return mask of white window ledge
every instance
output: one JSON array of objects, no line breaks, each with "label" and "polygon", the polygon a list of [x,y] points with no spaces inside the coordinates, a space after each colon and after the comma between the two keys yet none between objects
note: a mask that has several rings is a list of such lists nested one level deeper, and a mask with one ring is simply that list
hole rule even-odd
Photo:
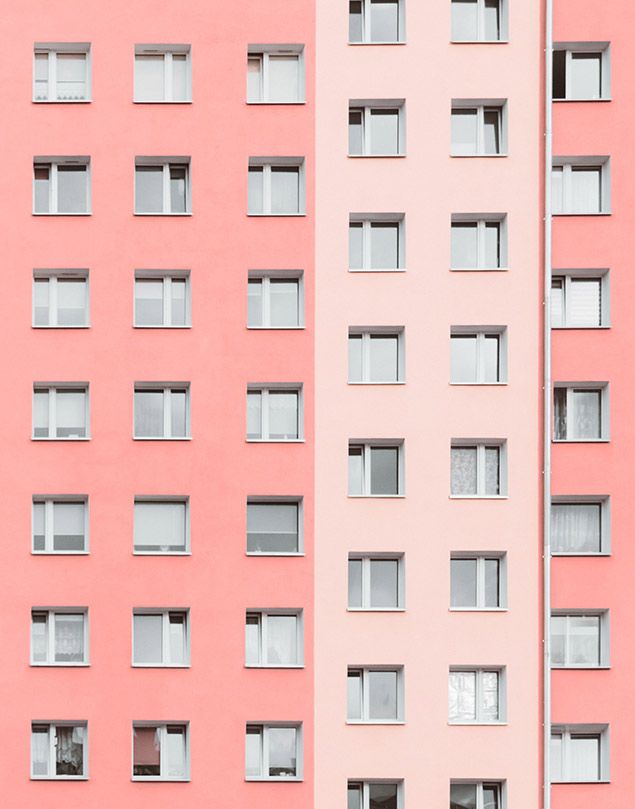
[{"label": "white window ledge", "polygon": [[398,386],[407,384],[405,380],[401,380],[397,381],[390,381],[384,382],[376,381],[359,381],[355,382],[349,381],[346,383],[351,386],[360,386],[364,387],[371,386]]},{"label": "white window ledge", "polygon": [[182,556],[186,557],[192,555],[190,551],[168,551],[164,552],[156,551],[138,551],[134,550],[132,555],[139,556],[156,556],[160,557],[177,556]]},{"label": "white window ledge", "polygon": [[303,778],[295,776],[281,776],[275,777],[269,776],[271,777],[245,777],[245,782],[302,782]]},{"label": "white window ledge", "polygon": [[455,722],[449,721],[448,724],[450,726],[472,726],[483,727],[494,726],[503,727],[508,725],[508,722],[504,721],[480,722]]},{"label": "white window ledge", "polygon": [[144,436],[136,437],[138,436],[133,436],[133,440],[138,441],[160,441],[183,442],[187,442],[192,441],[192,436],[182,437]]},{"label": "white window ledge", "polygon": [[367,726],[372,725],[376,726],[395,725],[405,725],[405,720],[381,720],[377,719],[363,720],[357,720],[347,719],[346,724],[349,725],[356,725]]},{"label": "white window ledge", "polygon": [[609,325],[602,325],[598,326],[552,326],[552,331],[561,331],[584,330],[608,330],[612,327]]},{"label": "white window ledge", "polygon": [[[147,217],[190,217],[193,215],[192,212],[138,212],[136,211],[132,213],[134,216]],[[154,780],[165,780],[158,778]],[[153,780],[144,778],[143,780]]]},{"label": "white window ledge", "polygon": [[347,610],[348,612],[375,613],[390,613],[394,612],[398,613],[402,613],[406,612],[406,609],[402,607],[386,607],[382,608],[380,607],[376,608],[368,607],[348,607]]},{"label": "white window ledge", "polygon": [[[32,212],[32,216],[53,217],[64,217],[68,216],[75,217],[92,216],[92,211],[88,212],[61,212],[57,213],[51,212]],[[58,778],[51,780],[59,780]]]},{"label": "white window ledge", "polygon": [[306,329],[306,326],[277,326],[273,327],[265,326],[247,326],[247,330],[260,331],[302,331]]},{"label": "white window ledge", "polygon": [[506,382],[450,382],[449,385],[451,386],[466,387],[471,387],[475,386],[482,387],[505,387],[509,384]]},{"label": "white window ledge", "polygon": [[194,102],[190,99],[191,100],[140,100],[136,99],[132,102],[135,104],[153,104],[166,105],[164,104],[173,105],[190,105]]},{"label": "white window ledge", "polygon": [[246,556],[253,557],[261,557],[265,556],[270,557],[304,557],[306,554],[303,552],[246,552]]},{"label": "white window ledge", "polygon": [[34,776],[30,776],[30,780],[35,781],[88,781],[89,779],[87,775],[79,776]]},{"label": "white window ledge", "polygon": [[595,784],[608,784],[612,782],[609,780],[604,779],[600,780],[587,781],[577,780],[566,780],[559,781],[553,780],[552,784],[556,785],[561,784],[582,784],[586,786],[591,786]]},{"label": "white window ledge", "polygon": [[138,329],[151,329],[174,330],[187,330],[193,327],[190,325],[164,325],[166,326],[158,325],[139,325],[133,324],[133,328]]},{"label": "white window ledge", "polygon": [[306,101],[248,101],[245,103],[249,106],[301,106],[306,105]]},{"label": "white window ledge", "polygon": [[134,663],[134,662],[130,664],[132,668],[155,669],[187,669],[191,668],[191,664],[170,664],[148,663]]},{"label": "white window ledge", "polygon": [[89,551],[35,551],[31,550],[31,555],[36,556],[61,556],[59,555],[70,556],[82,555],[86,556],[89,555]]},{"label": "white window ledge", "polygon": [[346,496],[350,499],[361,500],[374,499],[405,499],[406,495],[404,494],[387,494],[383,495],[377,494],[378,495],[369,494],[353,495],[349,494]]},{"label": "white window ledge", "polygon": [[[275,218],[284,217],[304,217],[308,214],[304,213],[247,213],[248,217],[262,218],[263,217],[277,217]],[[263,779],[266,780],[274,780],[272,779]]]},{"label": "white window ledge", "polygon": [[404,40],[400,41],[383,41],[361,42],[357,41],[353,42],[349,41],[347,45],[354,46],[361,46],[365,47],[372,46],[395,46],[402,46],[408,43]]},{"label": "white window ledge", "polygon": [[90,328],[90,325],[65,325],[61,326],[43,325],[32,325],[32,329],[52,329],[57,330],[61,329],[65,330],[86,329]]},{"label": "white window ledge", "polygon": [[508,612],[508,608],[506,607],[450,607],[448,612],[471,612],[504,613]]},{"label": "white window ledge", "polygon": [[611,556],[610,552],[574,552],[552,551],[552,556],[555,557],[609,557]]},{"label": "white window ledge", "polygon": [[450,44],[465,45],[492,45],[509,44],[508,38],[503,40],[450,40]]},{"label": "white window ledge", "polygon": [[364,159],[389,158],[404,158],[408,155],[405,152],[396,154],[392,153],[382,154],[348,154],[347,156],[352,159],[356,159],[360,158]]},{"label": "white window ledge", "polygon": [[31,441],[42,442],[49,442],[53,441],[60,442],[80,442],[89,441],[92,439],[89,437],[31,437]]},{"label": "white window ledge", "polygon": [[246,439],[246,443],[255,444],[301,444],[306,443],[306,439]]},{"label": "white window ledge", "polygon": [[62,105],[71,104],[87,104],[92,102],[92,99],[88,98],[84,99],[70,99],[66,100],[58,99],[41,99],[33,100],[32,103],[37,104],[64,104]]},{"label": "white window ledge", "polygon": [[53,662],[45,663],[31,662],[30,665],[32,667],[41,667],[48,668],[46,667],[59,668],[61,667],[66,668],[86,668],[90,667],[90,663],[78,662]]},{"label": "white window ledge", "polygon": [[610,439],[605,439],[602,438],[598,439],[552,439],[552,443],[557,444],[605,444],[610,442]]},{"label": "white window ledge", "polygon": [[557,104],[562,103],[587,103],[591,102],[595,103],[600,102],[600,103],[610,101],[613,99],[609,97],[607,98],[569,99],[552,99],[552,102]]},{"label": "white window ledge", "polygon": [[250,669],[303,669],[306,667],[302,664],[266,664],[262,665],[254,664],[245,664],[245,668]]},{"label": "white window ledge", "polygon": [[130,781],[137,782],[189,782],[191,779],[188,777],[172,777],[168,778],[159,776],[145,776],[141,777],[137,776],[132,776]]},{"label": "white window ledge", "polygon": [[492,159],[505,158],[509,156],[507,152],[503,153],[491,154],[463,154],[459,155],[450,153],[450,157],[459,159],[466,158]]},{"label": "white window ledge", "polygon": [[405,268],[349,268],[348,271],[354,273],[363,273],[361,272],[370,273],[402,273],[408,270]]},{"label": "white window ledge", "polygon": [[449,499],[458,500],[508,500],[510,496],[506,495],[449,495]]},{"label": "white window ledge", "polygon": [[551,668],[553,671],[562,670],[566,671],[577,670],[585,671],[606,670],[611,670],[611,665],[591,666],[573,666],[575,665],[560,666],[552,665]]},{"label": "white window ledge", "polygon": [[575,217],[590,216],[608,216],[612,215],[612,211],[590,212],[585,213],[575,212],[568,212],[564,211],[566,212],[552,213],[552,217],[569,216]]},{"label": "white window ledge", "polygon": [[455,272],[505,272],[509,271],[509,267],[486,267],[464,268],[457,268],[449,267],[450,271]]}]

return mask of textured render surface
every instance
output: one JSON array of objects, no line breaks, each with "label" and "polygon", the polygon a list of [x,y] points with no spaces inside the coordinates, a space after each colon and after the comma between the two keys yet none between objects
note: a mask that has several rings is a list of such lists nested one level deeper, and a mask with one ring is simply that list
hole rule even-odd
[{"label": "textured render surface", "polygon": [[[2,203],[4,264],[11,291],[0,302],[6,344],[1,363],[7,392],[2,422],[3,602],[0,629],[8,650],[0,674],[5,735],[3,800],[10,805],[123,806],[228,805],[246,807],[310,806],[312,802],[313,328],[313,265],[314,15],[312,2],[246,2],[240,7],[193,0],[179,7],[165,3],[114,0],[110,5],[37,2],[4,10],[5,62],[12,67],[0,89],[3,110],[11,109],[4,126],[6,194]],[[244,624],[246,607],[304,607],[306,669],[297,671],[244,670]],[[248,107],[245,102],[247,44],[306,43],[307,105],[291,107]],[[307,217],[251,220],[247,216],[247,164],[249,155],[305,155],[307,160]],[[31,606],[88,606],[90,619],[90,669],[29,668],[29,619]],[[259,559],[245,557],[245,502],[252,495],[305,495],[305,558]],[[291,784],[244,783],[244,729],[247,721],[304,720],[304,783]],[[307,330],[291,332],[247,332],[246,325],[247,271],[251,268],[305,269]],[[191,667],[185,670],[131,669],[131,616],[133,607],[189,607],[191,612]],[[304,382],[305,444],[249,446],[245,442],[245,399],[247,382]],[[33,494],[87,494],[90,502],[90,556],[37,558],[30,554],[31,502]],[[191,783],[131,783],[131,728],[133,720],[190,721]],[[92,42],[92,104],[32,104],[33,42]],[[88,720],[89,780],[84,783],[29,782],[30,720]],[[191,557],[144,558],[131,555],[134,494],[189,495],[191,510]],[[191,268],[193,329],[165,331],[132,329],[134,268]],[[31,329],[32,268],[90,268],[91,329],[71,331]],[[32,217],[33,155],[91,155],[92,217]],[[193,216],[184,218],[133,217],[134,155],[191,155]],[[92,441],[74,444],[30,441],[33,381],[89,381]],[[134,44],[191,43],[193,67],[192,105],[133,105]],[[132,436],[134,380],[191,381],[192,442],[133,442]]]},{"label": "textured render surface", "polygon": [[[540,444],[541,114],[539,65],[541,57],[540,3],[510,4],[510,45],[450,45],[450,4],[407,3],[406,46],[347,46],[347,4],[319,3],[318,7],[317,120],[316,413],[316,620],[316,756],[317,808],[343,805],[347,778],[405,778],[405,805],[447,806],[450,778],[507,779],[509,806],[538,805],[541,799],[540,730]],[[508,551],[509,611],[496,614],[449,612],[449,563],[451,550]],[[448,727],[448,667],[461,664],[507,665],[507,727]],[[405,725],[397,727],[346,726],[346,667],[351,664],[403,664],[405,668]],[[380,615],[347,612],[347,556],[350,551],[392,551],[406,554],[406,612]],[[508,500],[449,500],[450,439],[456,437],[509,439]],[[507,325],[509,384],[503,387],[449,386],[449,333],[452,325]],[[349,98],[406,98],[407,158],[347,159],[347,107]],[[510,272],[483,273],[449,272],[450,215],[469,212],[508,212]],[[405,439],[405,499],[347,499],[346,443],[352,437]],[[406,212],[406,273],[348,273],[347,223],[350,212]],[[349,326],[405,325],[406,385],[347,387],[346,341]],[[450,104],[452,98],[508,98],[509,158],[450,159]]]}]

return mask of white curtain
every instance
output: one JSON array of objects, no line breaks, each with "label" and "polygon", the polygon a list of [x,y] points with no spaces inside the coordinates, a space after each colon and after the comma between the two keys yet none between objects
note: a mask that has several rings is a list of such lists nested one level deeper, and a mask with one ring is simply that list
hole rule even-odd
[{"label": "white curtain", "polygon": [[561,504],[552,504],[551,515],[552,550],[556,552],[600,552],[600,505],[583,503]]}]

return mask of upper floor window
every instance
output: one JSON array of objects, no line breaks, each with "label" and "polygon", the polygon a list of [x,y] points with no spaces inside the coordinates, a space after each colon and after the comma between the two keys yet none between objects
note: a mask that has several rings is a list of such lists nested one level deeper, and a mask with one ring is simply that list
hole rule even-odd
[{"label": "upper floor window", "polygon": [[153,157],[136,157],[135,162],[135,214],[191,214],[191,197],[189,177],[190,159],[186,157],[171,158]]},{"label": "upper floor window", "polygon": [[189,383],[165,387],[160,383],[136,383],[134,393],[134,438],[169,439],[181,439],[190,437],[189,390]]},{"label": "upper floor window", "polygon": [[405,227],[404,214],[351,214],[349,222],[349,270],[354,271],[392,271],[405,269],[405,242],[404,233]]},{"label": "upper floor window", "polygon": [[54,609],[37,609],[31,611],[31,665],[88,665],[88,617],[87,610],[82,608]]},{"label": "upper floor window", "polygon": [[567,272],[563,275],[553,274],[551,285],[551,328],[596,328],[609,326],[609,275],[607,270],[596,270],[560,271],[556,270],[555,273]]},{"label": "upper floor window", "polygon": [[34,43],[34,80],[33,101],[38,102],[90,102],[90,43]]},{"label": "upper floor window", "polygon": [[575,42],[571,43],[553,43],[553,100],[602,100],[610,98],[610,63],[608,42]]},{"label": "upper floor window", "polygon": [[551,175],[552,180],[551,193],[553,214],[601,214],[610,213],[610,160],[606,155],[596,157],[554,157]]},{"label": "upper floor window", "polygon": [[245,746],[245,780],[276,781],[302,780],[302,723],[286,723],[247,724]]},{"label": "upper floor window", "polygon": [[349,5],[349,43],[388,44],[405,42],[405,0],[350,0]]},{"label": "upper floor window", "polygon": [[247,393],[247,441],[293,441],[302,439],[301,386],[279,386],[263,387],[249,386]]},{"label": "upper floor window", "polygon": [[347,677],[347,721],[355,723],[361,722],[381,724],[404,722],[404,673],[403,666],[391,667],[378,666],[376,667],[349,667]]},{"label": "upper floor window", "polygon": [[83,497],[33,497],[32,527],[32,553],[88,553],[88,499]]},{"label": "upper floor window", "polygon": [[250,157],[249,161],[248,176],[248,215],[294,215],[305,214],[304,157],[280,157],[270,158]]},{"label": "upper floor window", "polygon": [[450,603],[451,609],[485,610],[506,608],[507,559],[505,554],[500,552],[453,552],[451,556],[450,569]]},{"label": "upper floor window", "polygon": [[249,497],[247,504],[247,553],[255,555],[296,555],[302,552],[302,501],[297,498],[263,498]]},{"label": "upper floor window", "polygon": [[189,552],[189,523],[188,502],[187,498],[170,497],[136,497],[134,503],[134,553],[155,554],[182,554]]},{"label": "upper floor window", "polygon": [[450,809],[506,809],[507,804],[505,798],[505,783],[500,781],[466,781],[452,780],[450,786]]},{"label": "upper floor window", "polygon": [[551,742],[551,773],[553,782],[565,782],[576,783],[609,781],[609,727],[605,724],[572,724],[570,725],[552,725]]},{"label": "upper floor window", "polygon": [[373,327],[365,328],[351,327],[349,331],[348,344],[348,382],[374,384],[403,382],[405,361],[404,334],[403,327]]},{"label": "upper floor window", "polygon": [[84,439],[89,437],[89,405],[88,386],[83,383],[64,383],[50,386],[36,383],[34,387],[33,400],[33,439]]},{"label": "upper floor window", "polygon": [[134,102],[191,102],[191,66],[189,45],[171,45],[139,44],[135,47],[134,84]]},{"label": "upper floor window", "polygon": [[551,664],[553,668],[593,668],[609,666],[609,617],[608,610],[576,610],[572,611],[554,610],[551,617]]},{"label": "upper floor window", "polygon": [[480,441],[453,439],[451,449],[451,496],[464,497],[491,497],[502,496],[506,494],[506,443],[500,440]]},{"label": "upper floor window", "polygon": [[350,553],[348,560],[348,610],[400,610],[405,608],[405,558],[403,554],[376,553],[372,554],[364,554]]},{"label": "upper floor window", "polygon": [[354,99],[349,102],[349,117],[348,132],[349,138],[348,155],[353,156],[400,156],[405,154],[405,103],[404,99],[392,100],[372,100]]},{"label": "upper floor window", "polygon": [[553,438],[557,441],[579,441],[608,440],[609,432],[608,383],[580,383],[572,386],[554,385],[554,429]]},{"label": "upper floor window", "polygon": [[491,724],[505,721],[505,670],[501,668],[477,667],[451,667],[449,674],[449,722],[453,724]]},{"label": "upper floor window", "polygon": [[347,809],[403,809],[403,780],[392,780],[368,779],[363,781],[348,781],[347,790]]},{"label": "upper floor window", "polygon": [[248,305],[247,322],[248,328],[259,329],[285,329],[302,328],[304,324],[304,284],[302,271],[254,271],[249,271],[248,282]]},{"label": "upper floor window", "polygon": [[506,0],[452,0],[451,5],[452,18],[451,23],[451,38],[453,42],[498,42],[507,40],[507,8]]},{"label": "upper floor window", "polygon": [[304,48],[300,45],[248,45],[247,77],[247,103],[298,103],[304,101]]},{"label": "upper floor window", "polygon": [[402,496],[404,492],[404,450],[402,441],[377,439],[366,441],[353,440],[349,441],[348,460],[348,496],[380,497],[385,496]]},{"label": "upper floor window", "polygon": [[88,270],[34,270],[33,285],[33,327],[52,328],[69,328],[88,327],[89,320]]},{"label": "upper floor window", "polygon": [[292,610],[277,609],[273,610],[248,610],[246,616],[246,667],[295,667],[303,665],[303,633],[302,610]]},{"label": "upper floor window", "polygon": [[77,215],[90,213],[90,157],[34,157],[33,204],[33,214]]},{"label": "upper floor window", "polygon": [[189,271],[167,271],[139,270],[135,272],[134,289],[134,327],[161,328],[183,328],[189,326],[191,321],[190,276]]},{"label": "upper floor window", "polygon": [[57,780],[86,779],[88,775],[87,760],[87,722],[70,721],[50,723],[33,722],[31,728],[31,779],[53,779]]},{"label": "upper floor window", "polygon": [[501,214],[453,214],[451,220],[451,261],[450,265],[452,270],[500,270],[507,267],[507,217]]},{"label": "upper floor window", "polygon": [[501,99],[453,99],[451,113],[451,156],[503,156],[507,151],[506,101]]},{"label": "upper floor window", "polygon": [[134,722],[133,727],[133,767],[132,776],[133,780],[156,781],[189,781],[189,728],[187,723],[162,724]]},{"label": "upper floor window", "polygon": [[488,384],[505,383],[507,379],[506,354],[506,327],[463,327],[453,326],[451,330],[450,347],[450,383],[455,384]]},{"label": "upper floor window", "polygon": [[189,665],[189,612],[185,610],[135,609],[133,613],[133,665],[153,667],[181,667]]},{"label": "upper floor window", "polygon": [[577,555],[610,553],[610,503],[608,497],[587,496],[569,497],[553,497],[551,507],[551,548],[553,554],[568,554]]}]

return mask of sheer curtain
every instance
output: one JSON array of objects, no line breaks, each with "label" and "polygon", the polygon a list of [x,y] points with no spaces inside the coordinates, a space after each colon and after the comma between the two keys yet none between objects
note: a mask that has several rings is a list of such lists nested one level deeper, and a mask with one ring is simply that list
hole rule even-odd
[{"label": "sheer curtain", "polygon": [[84,736],[85,728],[76,726],[58,726],[56,729],[56,775],[83,775],[83,756]]},{"label": "sheer curtain", "polygon": [[582,552],[591,553],[600,551],[601,534],[600,527],[600,504],[591,504],[579,503],[565,504],[552,504],[551,515],[552,548],[553,552],[569,553]]}]

